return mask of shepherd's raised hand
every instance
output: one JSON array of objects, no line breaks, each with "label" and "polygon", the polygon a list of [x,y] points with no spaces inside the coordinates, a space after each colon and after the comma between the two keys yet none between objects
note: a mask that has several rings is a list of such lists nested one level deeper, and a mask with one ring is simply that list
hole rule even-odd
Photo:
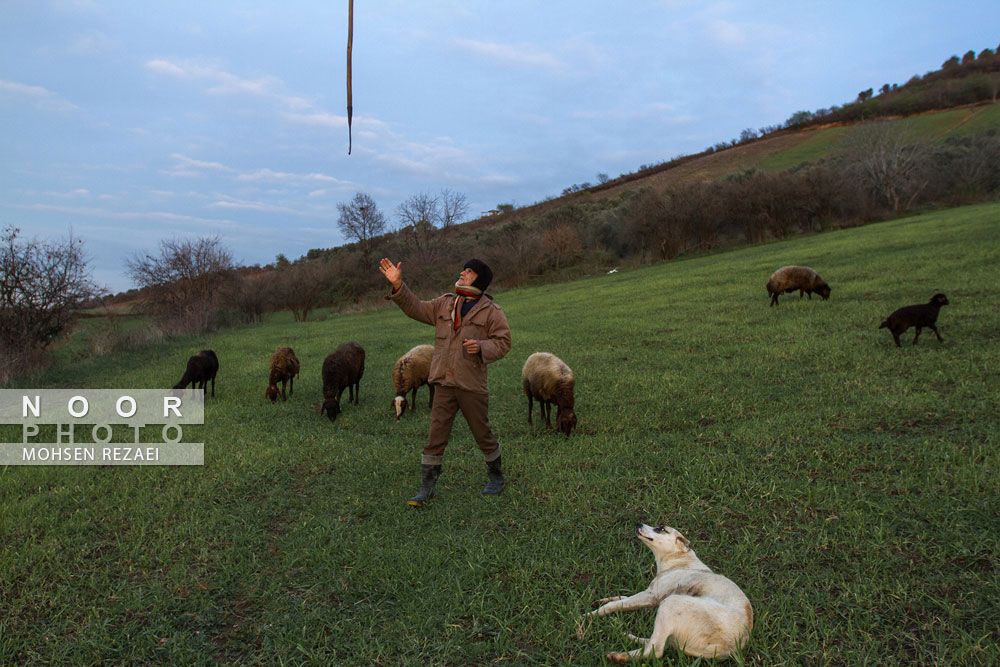
[{"label": "shepherd's raised hand", "polygon": [[380,263],[379,268],[380,271],[392,285],[394,289],[398,289],[402,284],[402,270],[401,272],[402,261],[395,265],[387,258],[383,258]]}]

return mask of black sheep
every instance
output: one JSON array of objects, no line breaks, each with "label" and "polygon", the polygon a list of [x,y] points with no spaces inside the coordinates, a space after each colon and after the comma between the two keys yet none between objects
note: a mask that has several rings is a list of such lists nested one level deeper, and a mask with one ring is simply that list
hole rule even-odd
[{"label": "black sheep", "polygon": [[213,350],[203,350],[188,359],[186,370],[180,381],[173,388],[184,390],[191,383],[193,388],[207,389],[207,384],[211,380],[211,394],[214,398],[214,385],[219,366],[219,360]]},{"label": "black sheep", "polygon": [[360,383],[364,372],[365,352],[361,346],[353,341],[341,345],[324,360],[322,367],[323,393],[324,401],[316,406],[319,414],[326,413],[331,422],[335,420],[337,416],[341,411],[339,401],[345,388],[349,388],[349,402],[353,401],[357,405],[359,401]]},{"label": "black sheep", "polygon": [[908,306],[896,310],[880,324],[879,328],[888,328],[892,334],[897,347],[901,346],[899,336],[911,327],[916,327],[913,343],[915,345],[923,327],[929,327],[935,334],[939,342],[943,342],[936,326],[936,321],[941,307],[950,303],[944,293],[936,293],[928,303]]}]

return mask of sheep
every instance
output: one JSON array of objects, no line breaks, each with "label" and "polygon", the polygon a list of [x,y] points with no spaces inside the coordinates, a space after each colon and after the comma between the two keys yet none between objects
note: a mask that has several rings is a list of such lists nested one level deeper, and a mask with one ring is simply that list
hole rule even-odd
[{"label": "sheep", "polygon": [[290,384],[288,394],[293,394],[294,386],[294,377],[299,373],[300,363],[291,347],[279,347],[271,357],[270,364],[269,384],[265,392],[265,397],[273,403],[275,403],[279,394],[277,384],[281,383],[281,394],[282,400],[288,400],[285,391],[286,384]]},{"label": "sheep", "polygon": [[783,293],[788,293],[799,290],[801,300],[803,293],[808,294],[810,299],[813,292],[818,293],[825,301],[829,298],[831,291],[830,287],[812,268],[803,266],[785,266],[774,272],[765,286],[771,299],[770,306],[778,305],[778,296]]},{"label": "sheep", "polygon": [[881,323],[879,328],[888,328],[892,335],[897,347],[901,347],[899,336],[912,326],[916,328],[913,344],[916,345],[919,336],[923,327],[929,327],[935,334],[940,342],[944,342],[936,326],[936,321],[941,307],[950,303],[944,293],[935,293],[927,304],[922,304],[907,306],[896,310]]},{"label": "sheep", "polygon": [[191,383],[193,388],[207,389],[208,380],[211,380],[211,394],[214,398],[214,388],[215,380],[219,367],[219,362],[218,358],[213,350],[203,350],[190,357],[187,363],[186,370],[181,379],[173,388],[183,390]]},{"label": "sheep", "polygon": [[406,410],[408,405],[406,398],[407,392],[412,390],[412,404],[408,404],[412,412],[415,408],[417,389],[424,384],[428,384],[430,396],[429,407],[433,405],[435,386],[428,383],[431,362],[434,351],[434,345],[425,344],[416,346],[398,359],[393,369],[392,376],[394,387],[396,394],[393,402],[397,422]]},{"label": "sheep", "polygon": [[523,390],[528,399],[528,423],[532,423],[533,398],[540,402],[541,410],[546,420],[546,426],[551,427],[550,418],[551,406],[554,402],[558,406],[555,430],[560,431],[568,437],[578,421],[574,409],[574,386],[575,382],[572,370],[558,357],[550,353],[536,352],[528,357],[522,371]]},{"label": "sheep", "polygon": [[364,373],[365,352],[361,346],[353,341],[341,345],[324,360],[322,367],[323,393],[324,401],[315,407],[318,414],[326,413],[332,423],[341,411],[340,406],[340,398],[345,388],[349,388],[349,402],[352,401],[357,405],[359,401],[360,382]]}]

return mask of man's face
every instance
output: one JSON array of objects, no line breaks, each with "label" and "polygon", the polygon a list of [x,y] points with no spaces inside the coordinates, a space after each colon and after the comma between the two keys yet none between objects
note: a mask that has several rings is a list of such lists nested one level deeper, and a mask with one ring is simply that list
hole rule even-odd
[{"label": "man's face", "polygon": [[461,271],[459,280],[457,285],[464,286],[472,286],[477,277],[477,273],[469,268],[466,268]]}]

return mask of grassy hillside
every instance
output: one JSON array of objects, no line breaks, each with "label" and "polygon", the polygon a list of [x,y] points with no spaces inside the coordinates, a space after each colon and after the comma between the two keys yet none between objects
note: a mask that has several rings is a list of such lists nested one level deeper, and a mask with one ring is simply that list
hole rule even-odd
[{"label": "grassy hillside", "polygon": [[[661,188],[673,183],[697,181],[713,181],[752,168],[779,171],[790,169],[806,162],[814,162],[830,156],[840,148],[841,142],[851,130],[851,125],[838,125],[785,132],[685,161],[675,167],[608,189],[609,193],[618,193],[623,189],[647,186]],[[969,106],[937,112],[930,112],[905,118],[892,119],[888,121],[902,126],[913,140],[932,142],[942,141],[950,136],[958,136],[1000,129],[1000,103]]]},{"label": "grassy hillside", "polygon": [[[509,488],[498,498],[484,499],[485,465],[459,418],[446,456],[438,497],[420,511],[404,505],[417,488],[419,455],[429,422],[424,389],[416,412],[395,423],[390,409],[392,364],[407,348],[430,340],[431,331],[392,308],[297,324],[278,316],[267,324],[74,363],[33,382],[46,387],[164,387],[177,382],[189,353],[211,346],[222,360],[216,398],[208,400],[205,425],[185,432],[185,439],[205,442],[206,465],[198,468],[0,468],[0,663],[81,662],[408,664],[602,664],[604,652],[631,648],[622,633],[649,634],[653,611],[604,618],[577,640],[574,625],[596,598],[640,591],[655,571],[649,552],[631,537],[636,521],[667,523],[684,532],[703,561],[741,585],[754,605],[757,622],[743,660],[751,664],[995,664],[1000,658],[996,620],[1000,612],[1000,465],[997,406],[1000,397],[998,205],[985,204],[554,285],[498,293],[513,330],[513,351],[490,368],[492,422],[503,446]],[[579,429],[570,439],[527,425],[519,371],[527,355],[541,349],[559,354],[576,371]],[[312,413],[323,356],[347,339],[361,342],[369,357],[359,406],[349,405],[334,424]],[[944,344],[925,331],[918,345],[897,349],[878,322],[898,306],[923,302],[940,290],[952,300],[939,317]],[[771,309],[763,286],[773,269],[792,263],[810,264],[834,287],[830,301],[787,296]],[[263,398],[269,354],[286,343],[296,349],[304,369],[290,401],[270,406]],[[4,441],[20,440],[19,431],[4,428]],[[666,664],[692,663],[670,653]]]}]

